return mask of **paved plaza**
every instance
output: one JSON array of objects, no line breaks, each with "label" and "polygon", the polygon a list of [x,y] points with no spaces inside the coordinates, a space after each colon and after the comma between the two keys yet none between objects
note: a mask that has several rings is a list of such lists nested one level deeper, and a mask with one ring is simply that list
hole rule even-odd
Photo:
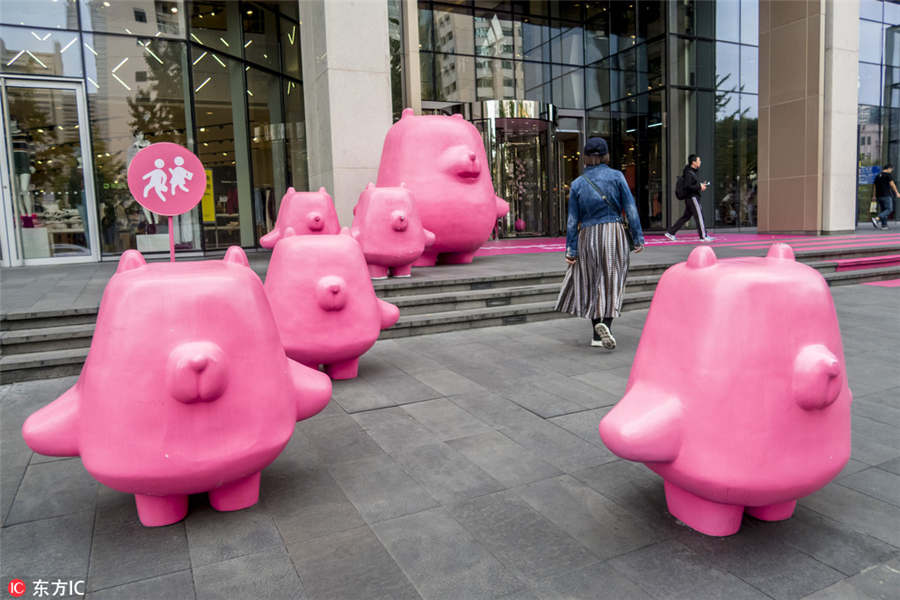
[{"label": "paved plaza", "polygon": [[260,504],[234,514],[213,512],[205,495],[193,497],[187,520],[164,528],[144,528],[138,522],[132,496],[96,484],[78,460],[36,456],[24,445],[19,431],[25,417],[75,383],[73,377],[0,387],[2,418],[2,578],[27,581],[86,580],[87,598],[301,598],[330,600],[507,598],[664,599],[900,599],[900,370],[897,366],[899,289],[857,284],[832,289],[839,313],[853,397],[853,457],[835,482],[801,501],[793,519],[771,524],[747,518],[737,536],[709,538],[682,526],[666,512],[661,479],[642,465],[616,459],[603,445],[596,430],[600,419],[623,394],[646,311],[628,313],[614,325],[620,348],[612,352],[588,346],[589,331],[584,320],[570,319],[383,341],[362,358],[360,378],[335,383],[333,400],[322,414],[299,424],[285,452],[263,473]]}]

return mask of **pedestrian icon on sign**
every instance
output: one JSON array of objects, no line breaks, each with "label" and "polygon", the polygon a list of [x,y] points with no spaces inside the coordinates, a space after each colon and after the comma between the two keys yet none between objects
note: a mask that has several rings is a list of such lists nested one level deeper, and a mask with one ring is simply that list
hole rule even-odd
[{"label": "pedestrian icon on sign", "polygon": [[184,160],[181,156],[177,156],[174,160],[176,167],[168,170],[171,175],[170,183],[171,189],[171,193],[174,197],[177,188],[185,192],[189,191],[185,185],[185,180],[189,181],[193,178],[193,174],[182,166],[184,164]]},{"label": "pedestrian icon on sign", "polygon": [[147,196],[152,188],[163,203],[167,200],[165,197],[167,176],[163,170],[164,162],[162,159],[156,159],[154,162],[155,169],[145,174],[142,178],[143,180],[150,179],[149,183],[144,188],[142,197],[147,198]]}]

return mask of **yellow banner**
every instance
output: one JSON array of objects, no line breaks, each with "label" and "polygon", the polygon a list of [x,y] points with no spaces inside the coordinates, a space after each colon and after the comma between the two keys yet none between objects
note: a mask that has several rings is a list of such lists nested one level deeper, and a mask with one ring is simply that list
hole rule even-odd
[{"label": "yellow banner", "polygon": [[213,190],[212,169],[205,169],[206,177],[206,187],[203,195],[201,201],[202,221],[208,223],[213,223],[216,221],[215,210],[215,202]]}]

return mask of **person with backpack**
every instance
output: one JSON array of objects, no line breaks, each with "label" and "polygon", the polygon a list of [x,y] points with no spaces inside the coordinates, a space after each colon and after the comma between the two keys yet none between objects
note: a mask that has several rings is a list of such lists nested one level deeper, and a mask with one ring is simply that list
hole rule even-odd
[{"label": "person with backpack", "polygon": [[900,198],[900,193],[897,188],[892,176],[893,168],[892,164],[886,164],[874,180],[873,193],[873,201],[877,201],[878,207],[882,210],[877,215],[872,217],[871,221],[876,229],[888,229],[888,218],[892,214],[894,207],[894,196]]},{"label": "person with backpack", "polygon": [[671,241],[676,241],[676,232],[693,217],[697,226],[698,235],[703,242],[714,241],[713,237],[709,236],[706,230],[699,198],[701,193],[707,189],[708,183],[701,182],[697,174],[701,163],[701,157],[695,154],[690,154],[688,160],[688,164],[684,167],[682,175],[677,179],[675,194],[677,198],[685,202],[685,209],[683,215],[665,232],[665,237]]},{"label": "person with backpack", "polygon": [[644,240],[637,208],[623,173],[609,167],[610,157],[607,142],[601,137],[591,137],[584,147],[585,172],[572,183],[568,203],[566,254],[565,259],[569,266],[565,274],[555,310],[592,320],[592,346],[600,346],[611,350],[617,346],[611,330],[613,318],[620,317],[631,251],[640,252],[643,248]]}]

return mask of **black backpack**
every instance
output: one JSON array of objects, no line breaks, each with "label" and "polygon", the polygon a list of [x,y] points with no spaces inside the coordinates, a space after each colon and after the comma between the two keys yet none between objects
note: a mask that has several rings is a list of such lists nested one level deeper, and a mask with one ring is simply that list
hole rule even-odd
[{"label": "black backpack", "polygon": [[677,178],[675,189],[675,194],[676,198],[683,200],[688,196],[687,191],[685,188],[685,183],[683,174]]}]

